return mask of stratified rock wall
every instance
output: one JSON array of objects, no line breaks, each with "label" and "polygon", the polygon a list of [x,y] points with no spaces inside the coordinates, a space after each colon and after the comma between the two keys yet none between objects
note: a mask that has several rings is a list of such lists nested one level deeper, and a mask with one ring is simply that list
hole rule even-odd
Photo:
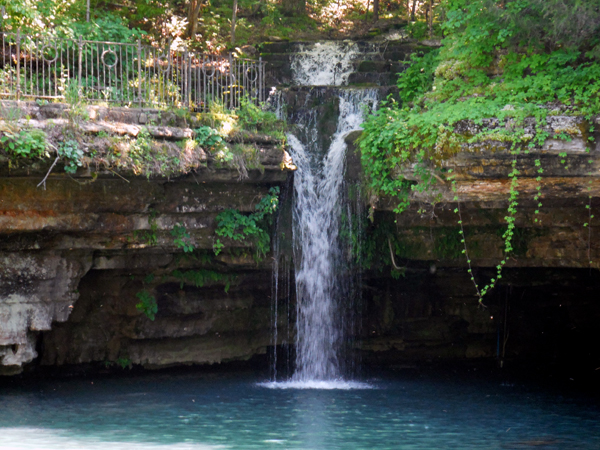
[{"label": "stratified rock wall", "polygon": [[[249,213],[272,186],[281,186],[288,177],[283,143],[267,136],[247,134],[233,138],[255,148],[260,167],[246,169],[245,177],[234,164],[224,164],[198,146],[193,150],[194,170],[168,178],[136,176],[127,169],[118,172],[92,159],[74,175],[67,175],[60,164],[55,167],[44,185],[37,186],[50,168],[51,161],[0,161],[0,374],[20,373],[28,363],[47,365],[94,365],[137,364],[147,367],[162,367],[180,364],[208,364],[247,359],[266,350],[270,337],[270,260],[254,261],[252,244],[223,240],[226,248],[217,258],[213,251],[217,214],[229,208]],[[179,145],[194,134],[178,116],[149,110],[89,107],[90,120],[81,125],[91,143],[106,144],[106,133],[126,134],[132,140],[143,129],[148,129],[154,145]],[[33,117],[26,126],[55,130],[68,125],[62,118],[65,106],[24,103],[22,107]],[[137,308],[142,290],[158,301],[158,312],[153,322]],[[176,244],[173,229],[182,225],[196,251],[188,255]]]}]

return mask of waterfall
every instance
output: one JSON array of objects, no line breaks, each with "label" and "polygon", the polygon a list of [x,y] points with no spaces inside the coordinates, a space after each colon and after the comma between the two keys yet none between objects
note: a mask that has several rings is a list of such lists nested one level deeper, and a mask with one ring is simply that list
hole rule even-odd
[{"label": "waterfall", "polygon": [[[340,241],[341,214],[351,214],[343,190],[346,153],[345,137],[351,132],[360,128],[366,110],[376,107],[378,90],[372,89],[326,88],[332,89],[339,105],[336,132],[331,136],[320,136],[318,113],[310,106],[320,102],[319,91],[306,93],[307,108],[295,117],[295,132],[287,135],[289,150],[297,168],[294,174],[293,221],[293,240],[296,292],[295,342],[296,354],[295,371],[290,380],[284,383],[270,383],[271,387],[299,387],[340,388],[363,387],[358,383],[344,381],[343,349],[347,341],[344,306],[353,300],[348,298],[355,290],[346,285],[353,278],[348,275],[348,254]],[[292,62],[296,83],[306,85],[341,85],[346,83],[358,53],[356,44],[327,42],[302,49]],[[323,148],[323,142],[329,143],[328,148]],[[281,110],[279,97],[277,110]]]},{"label": "waterfall", "polygon": [[294,162],[298,168],[294,176],[295,203],[294,208],[294,236],[297,306],[296,329],[296,371],[293,377],[294,381],[331,380],[340,378],[339,350],[344,341],[344,327],[340,323],[339,302],[345,300],[338,294],[349,291],[340,286],[341,259],[343,254],[338,237],[342,207],[342,186],[346,146],[344,139],[349,132],[358,129],[363,119],[363,104],[376,102],[375,90],[342,90],[339,95],[339,115],[337,129],[330,146],[323,160],[319,162],[310,151],[315,149],[304,144],[294,135],[288,135],[288,141]]}]

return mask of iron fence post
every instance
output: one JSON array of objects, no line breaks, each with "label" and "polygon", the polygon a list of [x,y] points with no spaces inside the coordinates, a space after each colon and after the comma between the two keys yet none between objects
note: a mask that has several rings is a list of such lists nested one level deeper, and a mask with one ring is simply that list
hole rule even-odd
[{"label": "iron fence post", "polygon": [[188,109],[190,105],[189,98],[189,91],[188,62],[188,58],[189,54],[187,50],[185,50],[183,55],[182,68],[182,106],[187,105]]},{"label": "iron fence post", "polygon": [[138,38],[137,49],[137,55],[138,77],[138,101],[140,108],[142,104],[142,76],[141,59],[142,49],[141,42],[141,38]]},{"label": "iron fence post", "polygon": [[264,68],[263,63],[261,55],[259,58],[258,77],[258,87],[257,85],[259,103],[263,102],[264,90]]},{"label": "iron fence post", "polygon": [[188,53],[187,64],[188,62],[188,71],[187,69],[188,77],[188,109],[190,109],[191,111],[192,105],[192,88],[193,84],[192,77],[192,53]]},{"label": "iron fence post", "polygon": [[21,29],[17,30],[16,42],[17,46],[16,51],[16,66],[17,64],[16,71],[16,97],[17,103],[20,99],[20,41],[21,39],[20,30]]},{"label": "iron fence post", "polygon": [[230,92],[230,109],[233,109],[234,105],[233,82],[234,82],[233,67],[233,60],[232,55],[233,54],[229,53],[229,62],[230,82],[229,90]]},{"label": "iron fence post", "polygon": [[80,95],[83,95],[82,88],[82,69],[83,61],[82,63],[83,55],[83,40],[81,35],[79,36],[78,47],[78,90]]}]

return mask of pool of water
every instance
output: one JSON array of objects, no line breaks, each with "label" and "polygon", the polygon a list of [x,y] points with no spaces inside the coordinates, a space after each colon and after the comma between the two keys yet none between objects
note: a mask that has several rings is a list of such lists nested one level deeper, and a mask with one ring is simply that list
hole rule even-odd
[{"label": "pool of water", "polygon": [[391,378],[373,380],[339,389],[301,389],[297,386],[260,384],[260,380],[250,375],[199,375],[190,373],[183,375],[154,374],[129,377],[46,381],[33,384],[0,387],[0,449],[132,449],[301,449],[305,450],[414,449],[600,449],[600,406],[597,399],[522,383],[509,383],[493,378],[454,375],[434,376],[398,375]]}]

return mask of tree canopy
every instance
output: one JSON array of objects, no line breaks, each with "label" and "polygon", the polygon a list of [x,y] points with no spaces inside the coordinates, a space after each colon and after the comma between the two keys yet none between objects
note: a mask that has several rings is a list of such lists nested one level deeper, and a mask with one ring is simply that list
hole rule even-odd
[{"label": "tree canopy", "polygon": [[[82,36],[89,39],[129,41],[142,37],[154,45],[171,45],[213,52],[230,50],[235,47],[276,39],[335,38],[350,37],[363,34],[383,21],[392,22],[413,21],[407,31],[419,38],[434,32],[443,9],[440,0],[166,0],[0,0],[4,12],[1,27],[5,32],[19,29],[24,33],[37,33],[42,32],[65,36]],[[89,23],[86,17],[89,4]],[[232,40],[232,30],[236,36]]]}]

